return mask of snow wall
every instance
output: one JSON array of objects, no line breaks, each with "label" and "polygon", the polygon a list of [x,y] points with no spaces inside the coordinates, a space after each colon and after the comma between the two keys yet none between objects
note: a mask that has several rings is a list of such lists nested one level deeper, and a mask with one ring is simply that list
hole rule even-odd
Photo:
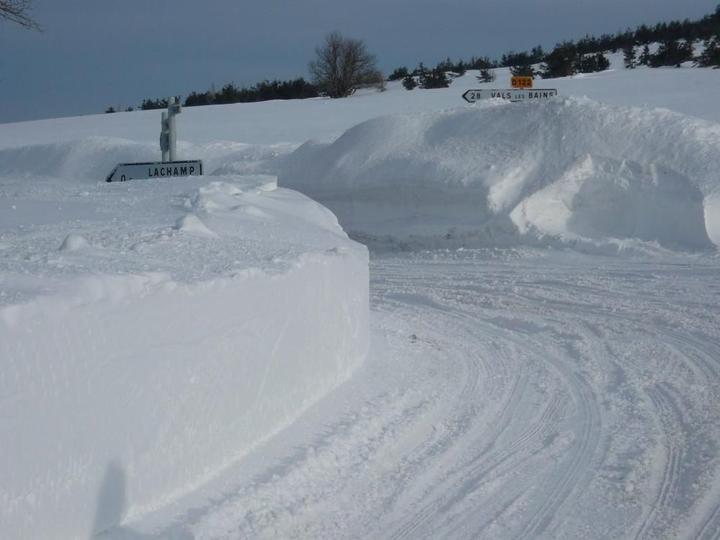
[{"label": "snow wall", "polygon": [[120,523],[124,516],[147,511],[203,482],[268,436],[289,424],[302,410],[347,377],[363,359],[367,340],[367,268],[351,257],[336,254],[329,256],[307,256],[288,274],[270,277],[254,271],[243,278],[191,285],[177,285],[161,276],[99,277],[76,284],[84,295],[40,300],[0,311],[0,358],[4,359],[0,383],[2,419],[2,456],[6,465],[0,471],[0,527],[5,538],[87,538],[90,534]]},{"label": "snow wall", "polygon": [[[330,212],[296,192],[267,186],[266,177],[251,182],[229,176],[171,181],[135,181],[116,185],[82,179],[4,180],[16,209],[29,211],[0,228],[0,445],[4,466],[0,468],[0,537],[5,538],[84,538],[159,507],[208,480],[257,445],[295,420],[302,411],[350,376],[366,357],[368,342],[368,250],[347,238]],[[89,222],[84,209],[69,203],[78,199],[97,210]],[[64,209],[47,213],[46,197]]]},{"label": "snow wall", "polygon": [[603,105],[585,98],[557,99],[549,102],[516,104],[495,101],[445,112],[386,117],[370,120],[349,130],[331,144],[306,143],[291,156],[280,175],[279,184],[302,191],[332,209],[350,234],[375,247],[414,248],[461,246],[553,245],[609,253],[634,247],[658,247],[688,251],[715,249],[720,239],[720,125],[668,111]]}]

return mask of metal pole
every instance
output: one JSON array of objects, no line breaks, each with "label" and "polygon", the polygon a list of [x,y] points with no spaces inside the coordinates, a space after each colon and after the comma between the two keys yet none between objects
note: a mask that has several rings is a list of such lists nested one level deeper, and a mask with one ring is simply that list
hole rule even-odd
[{"label": "metal pole", "polygon": [[169,100],[168,114],[167,114],[169,138],[169,161],[176,161],[176,126],[175,117],[179,112],[179,106],[175,97],[171,97]]},{"label": "metal pole", "polygon": [[161,117],[161,127],[160,144],[162,156],[162,161],[166,163],[169,159],[169,150],[170,146],[169,141],[169,121],[167,112],[162,112]]}]

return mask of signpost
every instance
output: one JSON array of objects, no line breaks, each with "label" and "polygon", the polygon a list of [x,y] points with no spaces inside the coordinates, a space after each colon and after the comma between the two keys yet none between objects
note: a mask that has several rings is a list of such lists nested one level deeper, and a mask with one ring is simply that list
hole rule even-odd
[{"label": "signpost", "polygon": [[168,111],[161,114],[161,124],[160,145],[162,157],[162,162],[119,163],[106,178],[106,182],[122,182],[134,179],[165,178],[176,177],[199,176],[203,174],[202,160],[177,161],[176,142],[176,127],[175,116],[181,112],[181,106],[174,97],[168,100]]},{"label": "signpost", "polygon": [[533,76],[511,76],[511,87],[517,89],[523,89],[528,88],[528,89],[533,87]]},{"label": "signpost", "polygon": [[171,161],[175,161],[176,157],[176,127],[175,116],[181,112],[181,106],[177,103],[176,98],[173,97],[168,100],[168,111],[161,114],[161,128],[160,143],[163,162]]},{"label": "signpost", "polygon": [[512,102],[535,101],[547,100],[557,96],[559,92],[555,89],[469,89],[461,96],[469,103],[474,103],[483,99],[504,99]]},{"label": "signpost", "polygon": [[107,182],[122,182],[134,179],[159,178],[194,176],[199,176],[203,174],[202,160],[194,160],[192,161],[152,162],[132,163],[123,163],[116,166],[106,179]]}]

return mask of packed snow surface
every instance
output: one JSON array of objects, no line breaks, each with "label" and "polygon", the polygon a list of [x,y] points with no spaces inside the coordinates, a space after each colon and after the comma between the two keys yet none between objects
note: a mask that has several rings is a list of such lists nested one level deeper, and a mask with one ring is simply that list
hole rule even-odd
[{"label": "packed snow surface", "polygon": [[[118,162],[156,160],[160,112],[149,111],[0,125],[0,515],[0,536],[7,538],[201,539],[270,538],[720,538],[720,258],[720,231],[718,71],[703,69],[622,69],[621,55],[613,55],[611,71],[543,82],[563,97],[545,104],[462,103],[465,89],[508,86],[509,72],[498,69],[495,84],[479,84],[471,71],[444,90],[408,92],[393,82],[383,94],[365,90],[348,99],[271,102],[186,109],[178,119],[180,156],[203,161],[208,177],[106,184],[103,179]],[[368,271],[368,251],[348,238],[342,227],[375,249]],[[324,202],[334,214],[295,189]]]}]

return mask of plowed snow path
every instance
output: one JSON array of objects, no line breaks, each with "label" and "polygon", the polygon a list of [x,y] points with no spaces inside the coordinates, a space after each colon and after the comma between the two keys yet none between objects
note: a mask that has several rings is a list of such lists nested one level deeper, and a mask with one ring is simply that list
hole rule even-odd
[{"label": "plowed snow path", "polygon": [[532,253],[470,251],[377,257],[372,264],[372,295],[375,343],[372,358],[345,386],[322,402],[300,422],[243,462],[226,486],[218,487],[206,505],[177,518],[171,532],[205,538],[720,538],[720,261],[715,257],[663,261]]}]

